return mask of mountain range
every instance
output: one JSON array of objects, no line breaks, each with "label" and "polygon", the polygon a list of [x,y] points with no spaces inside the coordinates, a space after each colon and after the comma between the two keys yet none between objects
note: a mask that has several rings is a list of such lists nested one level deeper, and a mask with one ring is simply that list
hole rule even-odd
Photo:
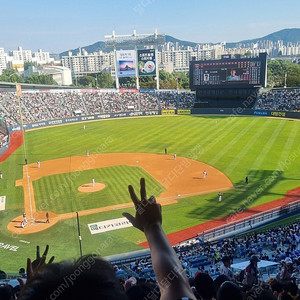
[{"label": "mountain range", "polygon": [[[239,42],[234,42],[226,43],[226,48],[233,48],[240,44],[247,44],[256,43],[262,41],[271,41],[275,42],[279,40],[282,40],[285,46],[289,43],[295,43],[300,42],[300,28],[291,28],[287,29],[284,29],[267,35],[263,37],[249,40],[243,40]],[[105,42],[100,41],[90,45],[80,47],[85,50],[89,53],[100,51],[108,51],[112,50],[105,47]],[[205,43],[200,43],[185,41],[180,40],[166,34],[165,38],[166,42],[170,42],[174,43],[178,42],[179,46],[188,47],[186,46],[194,47],[198,44],[203,44]],[[74,56],[79,52],[79,48],[68,50],[63,52],[59,54],[60,57],[68,55],[68,53],[70,50]]]}]

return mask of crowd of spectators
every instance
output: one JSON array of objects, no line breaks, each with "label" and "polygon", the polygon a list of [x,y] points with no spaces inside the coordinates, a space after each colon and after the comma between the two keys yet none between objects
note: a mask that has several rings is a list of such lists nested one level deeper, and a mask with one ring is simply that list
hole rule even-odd
[{"label": "crowd of spectators", "polygon": [[[213,242],[205,243],[198,237],[173,247],[182,267],[189,279],[189,283],[196,299],[247,299],[255,294],[260,299],[300,299],[298,288],[300,269],[300,220],[288,225],[276,227],[265,231],[252,233],[239,237],[229,238]],[[112,264],[112,268],[127,295],[128,299],[160,299],[160,291],[157,284],[157,280],[152,263],[151,256],[125,263]],[[261,274],[254,264],[261,260],[279,263],[274,273]],[[245,271],[240,272],[231,268],[232,262],[250,261]],[[253,261],[257,274],[249,274],[250,284],[247,280],[247,272]],[[225,297],[221,288],[225,285],[227,285],[229,296]],[[10,287],[10,291],[19,291],[19,287]],[[235,293],[240,296],[233,298]]]},{"label": "crowd of spectators", "polygon": [[299,89],[290,91],[291,90],[282,89],[284,90],[272,90],[267,93],[260,94],[256,102],[254,109],[274,110],[283,111],[300,111],[300,91]]},{"label": "crowd of spectators", "polygon": [[[125,93],[109,92],[102,93],[92,92],[77,93],[73,92],[49,93],[28,93],[24,92],[20,99],[23,120],[24,124],[55,119],[59,119],[74,116],[74,112],[77,111],[82,115],[91,115],[100,113],[116,113],[132,111],[142,111],[166,109],[187,108],[193,108],[195,95],[196,94],[187,92],[167,91],[152,93],[139,93],[129,92]],[[19,104],[15,93],[3,92],[0,95],[0,115],[4,116],[8,127],[15,125],[20,124],[20,119]]]},{"label": "crowd of spectators", "polygon": [[[269,229],[264,231],[251,233],[243,236],[225,239],[205,244],[200,237],[187,241],[173,247],[189,279],[190,285],[197,299],[300,299],[298,286],[300,270],[300,221],[295,221],[294,223]],[[120,265],[113,265],[117,275],[125,289],[134,292],[144,290],[143,298],[129,298],[133,299],[160,299],[146,297],[149,293],[149,289],[156,284],[156,279],[150,256]],[[258,270],[257,263],[262,260],[278,263],[272,270],[272,275],[269,271],[264,274]],[[249,262],[245,271],[241,271],[231,268],[231,264],[244,261]],[[257,273],[251,274],[251,268],[252,263]],[[146,289],[144,283],[148,284]]]},{"label": "crowd of spectators", "polygon": [[0,132],[0,150],[3,146],[4,148],[7,144],[8,145],[9,138],[8,135],[4,134]]}]

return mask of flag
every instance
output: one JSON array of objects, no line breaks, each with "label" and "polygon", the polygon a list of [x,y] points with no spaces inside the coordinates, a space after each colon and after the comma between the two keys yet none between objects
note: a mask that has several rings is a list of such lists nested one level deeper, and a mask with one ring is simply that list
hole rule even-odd
[{"label": "flag", "polygon": [[22,89],[20,84],[16,84],[16,89],[17,95],[19,98],[22,94]]}]

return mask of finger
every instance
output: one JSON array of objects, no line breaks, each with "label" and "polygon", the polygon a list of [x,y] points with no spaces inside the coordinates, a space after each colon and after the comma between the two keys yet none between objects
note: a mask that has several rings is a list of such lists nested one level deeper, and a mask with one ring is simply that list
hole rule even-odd
[{"label": "finger", "polygon": [[47,256],[49,248],[49,245],[46,245],[46,248],[43,254],[43,256]]},{"label": "finger", "polygon": [[36,258],[39,259],[40,259],[40,248],[38,245],[36,248]]},{"label": "finger", "polygon": [[128,188],[131,198],[135,206],[138,206],[139,204],[139,200],[134,191],[133,187],[130,185],[129,184]]},{"label": "finger", "polygon": [[43,268],[45,266],[46,256],[43,255],[41,258],[41,261],[40,259],[39,263],[37,267],[37,270],[39,270]]},{"label": "finger", "polygon": [[32,278],[33,274],[32,264],[30,258],[28,258],[27,261],[27,277],[28,279]]},{"label": "finger", "polygon": [[48,264],[50,264],[54,261],[55,257],[56,256],[52,256],[49,261]]},{"label": "finger", "polygon": [[25,285],[25,283],[23,279],[21,278],[17,278],[17,279],[19,283],[21,291]]},{"label": "finger", "polygon": [[123,215],[123,216],[127,218],[130,223],[134,226],[135,226],[136,222],[135,218],[130,214],[125,212],[121,214]]},{"label": "finger", "polygon": [[154,195],[152,195],[148,200],[149,203],[154,204],[156,203],[156,199]]},{"label": "finger", "polygon": [[141,201],[145,200],[146,198],[147,200],[146,191],[145,180],[146,179],[142,178],[140,180],[140,189]]}]

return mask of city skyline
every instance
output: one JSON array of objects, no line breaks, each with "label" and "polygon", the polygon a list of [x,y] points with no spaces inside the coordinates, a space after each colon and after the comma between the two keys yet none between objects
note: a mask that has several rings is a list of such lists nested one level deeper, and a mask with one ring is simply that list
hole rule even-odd
[{"label": "city skyline", "polygon": [[300,8],[300,2],[295,0],[283,2],[267,0],[263,2],[254,0],[249,4],[235,0],[227,1],[216,1],[212,2],[191,0],[185,5],[178,1],[162,0],[133,0],[129,4],[116,0],[109,2],[92,0],[85,4],[78,0],[60,2],[56,0],[46,3],[34,0],[28,3],[19,1],[5,3],[5,8],[0,11],[0,25],[2,29],[0,46],[7,51],[15,50],[18,46],[35,51],[40,48],[51,53],[58,53],[68,50],[93,44],[99,41],[104,41],[104,35],[110,35],[114,29],[117,34],[131,34],[135,28],[138,33],[152,33],[156,27],[159,33],[164,33],[179,39],[200,43],[210,42],[215,43],[223,41],[234,42],[247,39],[258,38],[279,30],[287,28],[300,28],[300,21],[298,15]]}]

